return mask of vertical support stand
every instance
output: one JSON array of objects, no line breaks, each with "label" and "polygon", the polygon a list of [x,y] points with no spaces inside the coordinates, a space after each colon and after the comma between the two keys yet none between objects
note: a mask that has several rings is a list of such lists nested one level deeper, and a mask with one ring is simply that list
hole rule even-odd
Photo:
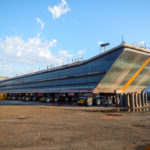
[{"label": "vertical support stand", "polygon": [[134,93],[131,93],[130,96],[130,106],[133,108],[135,108],[134,95]]},{"label": "vertical support stand", "polygon": [[126,107],[130,107],[130,102],[129,100],[130,96],[129,98],[129,93],[127,93],[125,97],[125,105]]},{"label": "vertical support stand", "polygon": [[148,95],[149,94],[145,93],[145,105],[148,106]]},{"label": "vertical support stand", "polygon": [[134,97],[135,107],[139,108],[137,107],[139,107],[138,102],[138,97],[136,96],[138,96],[136,92],[134,95]]},{"label": "vertical support stand", "polygon": [[118,94],[116,94],[116,106],[119,106],[120,102],[120,95]]},{"label": "vertical support stand", "polygon": [[142,106],[145,106],[144,95],[144,93],[141,93],[141,100]]},{"label": "vertical support stand", "polygon": [[115,96],[114,94],[113,101],[116,106],[116,100],[117,102],[116,98],[116,94]]},{"label": "vertical support stand", "polygon": [[120,94],[120,107],[123,107],[124,105],[124,95],[122,94]]},{"label": "vertical support stand", "polygon": [[141,102],[141,95],[142,94],[138,93],[138,101],[139,107],[142,107]]}]

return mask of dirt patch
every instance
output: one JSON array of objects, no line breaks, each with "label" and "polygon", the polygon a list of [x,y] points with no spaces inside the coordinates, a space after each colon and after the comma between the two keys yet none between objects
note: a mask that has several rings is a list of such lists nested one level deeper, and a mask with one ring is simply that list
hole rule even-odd
[{"label": "dirt patch", "polygon": [[30,117],[20,116],[15,119],[28,119]]},{"label": "dirt patch", "polygon": [[119,120],[123,117],[110,116],[103,116],[99,118],[102,119],[115,119]]},{"label": "dirt patch", "polygon": [[22,106],[0,106],[0,149],[28,150],[41,149],[47,150],[51,149],[58,150],[80,150],[100,150],[98,149],[107,150],[117,150],[124,149],[137,150],[141,148],[146,148],[143,146],[150,146],[149,138],[150,140],[150,119],[148,119],[150,115],[150,111],[137,111],[133,112],[123,111],[125,112],[120,111],[118,112],[114,111],[114,108],[94,107],[80,107],[49,106],[44,105],[42,106],[34,105],[36,106]]},{"label": "dirt patch", "polygon": [[143,145],[137,146],[135,150],[150,150],[150,144],[148,145]]},{"label": "dirt patch", "polygon": [[121,114],[113,113],[111,114],[107,114],[107,116],[119,116],[119,117],[123,115]]}]

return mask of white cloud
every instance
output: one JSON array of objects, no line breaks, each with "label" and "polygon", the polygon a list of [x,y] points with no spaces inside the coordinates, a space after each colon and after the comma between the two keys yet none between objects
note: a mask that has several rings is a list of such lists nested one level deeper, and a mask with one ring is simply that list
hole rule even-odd
[{"label": "white cloud", "polygon": [[96,42],[99,44],[97,45],[100,45],[104,43],[101,41]]},{"label": "white cloud", "polygon": [[[19,36],[14,36],[10,37],[8,36],[0,41],[0,59],[1,61],[0,66],[1,74],[5,75],[9,74],[11,76],[17,74],[31,72],[31,70],[34,70],[40,68],[44,69],[52,64],[56,65],[62,65],[62,62],[66,63],[69,58],[70,60],[73,56],[66,50],[60,50],[56,51],[56,47],[57,41],[56,39],[48,40],[50,41],[42,39],[38,34],[38,36],[24,40]],[[54,56],[53,51],[55,51],[55,55]],[[7,68],[7,69],[2,68],[4,67]]]},{"label": "white cloud", "polygon": [[69,54],[67,50],[60,50],[59,52],[60,56],[63,56],[67,58],[72,58],[74,56],[71,54]]},{"label": "white cloud", "polygon": [[52,14],[54,19],[56,19],[60,17],[61,15],[65,14],[69,11],[71,10],[68,5],[68,4],[65,0],[61,0],[61,3],[57,5],[55,5],[52,7],[48,6],[48,11]]},{"label": "white cloud", "polygon": [[36,20],[39,25],[40,23],[41,29],[42,30],[43,30],[45,25],[45,23],[39,18],[35,18],[35,20]]},{"label": "white cloud", "polygon": [[37,62],[33,60],[43,60],[46,62],[49,60],[47,59],[55,60],[55,57],[53,57],[50,50],[52,47],[56,45],[57,41],[56,39],[50,40],[52,41],[41,40],[41,38],[39,37],[35,37],[27,39],[27,41],[24,41],[21,37],[17,36],[13,37],[8,37],[7,35],[6,39],[0,42],[0,47],[1,53],[0,51],[0,56],[2,55],[8,57],[9,57],[10,61],[11,59],[15,62],[20,62],[30,64],[38,63]]},{"label": "white cloud", "polygon": [[83,56],[83,55],[85,51],[84,50],[80,50],[77,52],[79,56]]},{"label": "white cloud", "polygon": [[144,41],[140,41],[139,44],[144,45],[146,43]]}]

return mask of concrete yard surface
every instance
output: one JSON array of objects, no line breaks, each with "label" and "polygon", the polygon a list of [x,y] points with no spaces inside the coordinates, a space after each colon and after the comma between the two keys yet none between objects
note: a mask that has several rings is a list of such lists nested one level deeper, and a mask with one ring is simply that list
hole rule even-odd
[{"label": "concrete yard surface", "polygon": [[25,105],[14,105],[14,102],[13,105],[0,105],[0,149],[22,150],[74,150],[124,150],[149,150],[150,146],[150,108],[148,107],[134,110],[130,109],[123,109],[103,107],[95,107],[61,106],[39,105],[33,105],[29,106]]}]

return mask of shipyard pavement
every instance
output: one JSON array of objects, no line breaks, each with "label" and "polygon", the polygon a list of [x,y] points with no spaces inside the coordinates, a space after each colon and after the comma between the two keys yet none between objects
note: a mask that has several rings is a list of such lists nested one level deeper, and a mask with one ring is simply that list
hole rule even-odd
[{"label": "shipyard pavement", "polygon": [[0,101],[0,149],[23,150],[123,150],[121,149],[130,150],[145,150],[150,148],[150,108],[136,109],[137,110],[127,109],[123,109],[103,107],[89,107],[67,106],[54,106],[41,103],[37,102],[31,103],[26,102]]}]

